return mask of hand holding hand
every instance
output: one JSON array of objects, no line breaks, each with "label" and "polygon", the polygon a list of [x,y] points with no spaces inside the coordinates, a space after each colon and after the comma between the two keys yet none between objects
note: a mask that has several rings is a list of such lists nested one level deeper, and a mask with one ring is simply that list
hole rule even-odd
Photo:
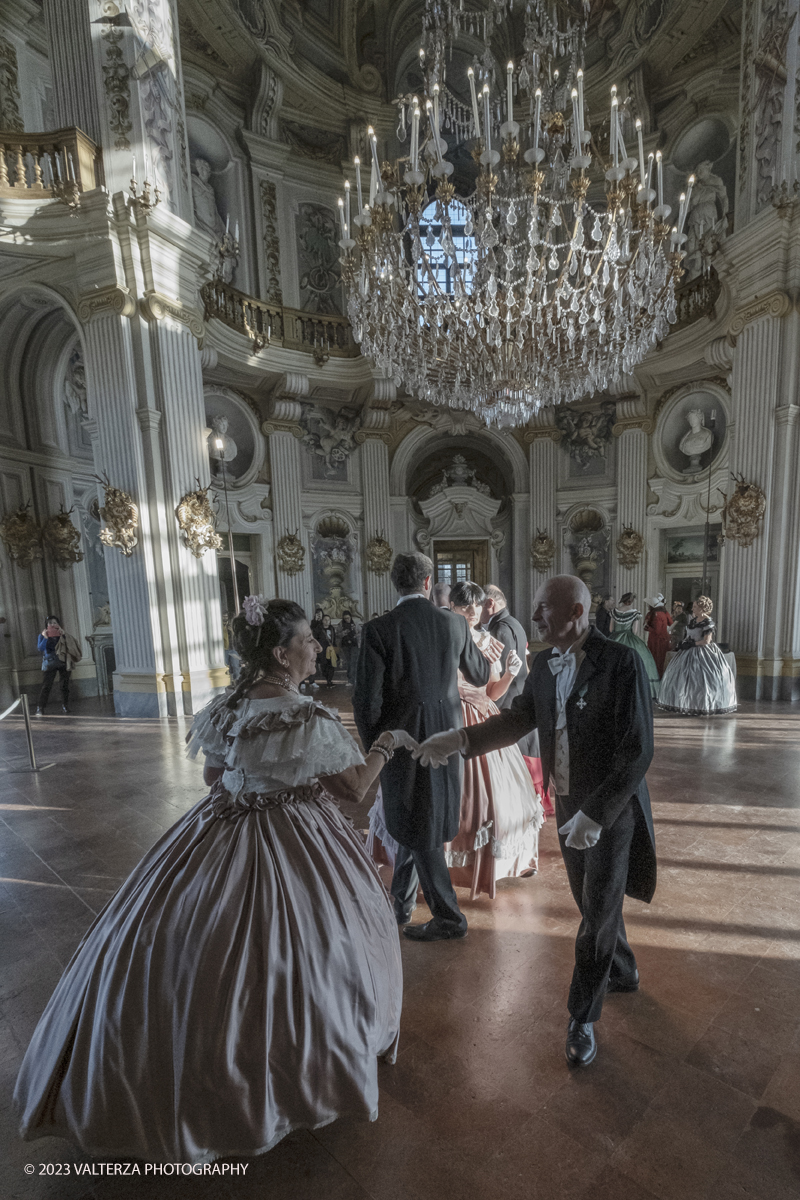
[{"label": "hand holding hand", "polygon": [[586,816],[580,809],[574,816],[558,829],[559,834],[566,835],[566,846],[578,850],[585,850],[590,848],[598,842],[602,832],[602,826]]},{"label": "hand holding hand", "polygon": [[419,763],[423,767],[431,766],[435,768],[445,765],[449,757],[459,751],[461,744],[461,730],[452,729],[444,732],[432,735],[411,754]]},{"label": "hand holding hand", "polygon": [[513,677],[517,676],[522,668],[522,661],[518,654],[513,649],[509,653],[505,669],[506,673]]},{"label": "hand holding hand", "polygon": [[387,748],[394,750],[402,748],[412,752],[419,749],[419,743],[404,730],[392,730],[384,733],[377,739],[378,743],[387,745]]},{"label": "hand holding hand", "polygon": [[505,649],[504,644],[491,636],[488,643],[482,651],[485,658],[492,664],[500,659]]}]

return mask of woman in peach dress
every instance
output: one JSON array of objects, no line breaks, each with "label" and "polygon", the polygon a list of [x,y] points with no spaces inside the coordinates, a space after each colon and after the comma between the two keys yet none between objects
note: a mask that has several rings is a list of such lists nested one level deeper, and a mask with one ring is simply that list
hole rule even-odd
[{"label": "woman in peach dress", "polygon": [[[538,866],[538,838],[545,814],[519,746],[513,745],[464,762],[460,827],[457,837],[444,847],[453,885],[469,888],[472,900],[482,892],[494,899],[498,879],[534,874]],[[458,676],[464,724],[468,727],[482,722],[500,711],[495,703],[506,693],[522,664],[513,652],[508,658],[506,672],[502,674],[499,663],[493,664],[491,680],[485,687],[476,688]],[[468,581],[452,585],[449,607],[469,622],[475,643],[485,651],[493,640],[488,632],[478,630],[484,591],[476,584]]]}]

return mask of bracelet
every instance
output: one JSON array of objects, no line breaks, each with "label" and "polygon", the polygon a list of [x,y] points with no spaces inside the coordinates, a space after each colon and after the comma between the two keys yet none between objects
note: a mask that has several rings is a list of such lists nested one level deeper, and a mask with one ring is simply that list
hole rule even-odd
[{"label": "bracelet", "polygon": [[394,751],[380,744],[376,741],[371,745],[369,753],[376,752],[383,756],[387,764],[394,757]]}]

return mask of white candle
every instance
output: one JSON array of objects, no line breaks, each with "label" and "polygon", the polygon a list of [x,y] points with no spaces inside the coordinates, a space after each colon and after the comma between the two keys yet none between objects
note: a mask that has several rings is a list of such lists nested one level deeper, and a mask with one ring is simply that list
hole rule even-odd
[{"label": "white candle", "polygon": [[345,182],[345,234],[348,239],[350,235],[350,219],[351,215],[350,208],[351,197],[349,180]]},{"label": "white candle", "polygon": [[686,196],[685,193],[681,193],[679,199],[679,204],[678,223],[677,232],[682,232],[682,229],[684,217],[684,208],[686,200]]},{"label": "white candle", "polygon": [[533,149],[537,150],[539,145],[541,110],[541,105],[542,93],[540,88],[537,88],[535,94],[535,110],[533,136]]},{"label": "white candle", "polygon": [[651,187],[654,156],[652,152],[648,156],[648,160],[646,184],[647,191],[650,191]]},{"label": "white candle", "polygon": [[470,89],[472,105],[474,125],[474,134],[476,138],[480,138],[481,133],[480,116],[476,92],[474,72],[471,66],[468,70],[468,77]]},{"label": "white candle", "polygon": [[360,160],[359,156],[355,156],[354,163],[356,172],[357,198],[359,215],[363,213],[363,206],[362,185]]},{"label": "white candle", "polygon": [[344,202],[341,196],[338,200],[338,204],[342,237],[342,240],[345,240],[347,236],[345,225]]},{"label": "white candle", "polygon": [[412,170],[416,172],[419,170],[419,126],[421,117],[421,113],[419,107],[415,105],[412,116]]},{"label": "white candle", "polygon": [[235,225],[234,239],[238,246],[239,238],[239,225],[238,220]]},{"label": "white candle", "polygon": [[581,132],[580,127],[578,105],[578,93],[576,88],[572,88],[571,92],[573,123],[573,145],[576,156],[581,154],[581,142],[580,138]]},{"label": "white candle", "polygon": [[440,131],[439,96],[439,87],[437,83],[433,89],[433,93],[434,97],[433,101],[434,117],[434,132],[438,140],[438,138]]},{"label": "white candle", "polygon": [[663,164],[661,151],[656,151],[657,179],[658,205],[661,209],[664,203],[663,194]]},{"label": "white candle", "polygon": [[618,119],[616,88],[612,87],[611,114],[611,118],[610,122],[611,128],[611,144],[613,156],[613,165],[616,169],[619,164],[619,151],[617,125]]},{"label": "white candle", "polygon": [[[579,109],[579,115],[580,133],[583,134],[584,128],[584,76],[582,68],[577,70],[577,85]],[[583,140],[581,135],[581,145]]]},{"label": "white candle", "polygon": [[484,109],[484,134],[485,150],[491,153],[491,125],[490,102],[490,91],[488,83],[483,87]]},{"label": "white candle", "polygon": [[132,157],[132,175],[131,179],[135,184],[136,178],[136,159],[135,154]]},{"label": "white candle", "polygon": [[380,165],[378,157],[377,144],[377,138],[372,127],[368,127],[368,131],[370,143],[373,162],[380,182]]},{"label": "white candle", "polygon": [[226,216],[226,220],[225,233],[227,237],[229,233],[229,212]]},{"label": "white candle", "polygon": [[643,132],[641,119],[637,118],[635,124],[638,137],[639,163],[640,187],[644,188],[646,185],[645,164],[643,142]]},{"label": "white candle", "polygon": [[514,64],[510,60],[507,66],[507,120],[509,124],[513,121],[513,80]]}]

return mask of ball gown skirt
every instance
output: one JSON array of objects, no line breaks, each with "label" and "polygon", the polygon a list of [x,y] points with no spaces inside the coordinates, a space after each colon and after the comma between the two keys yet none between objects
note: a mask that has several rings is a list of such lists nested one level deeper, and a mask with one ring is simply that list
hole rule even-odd
[{"label": "ball gown skirt", "polygon": [[[543,809],[518,744],[464,760],[459,833],[453,841],[445,845],[445,853],[453,885],[470,888],[472,900],[483,891],[493,900],[498,879],[536,872],[538,865],[539,832],[544,820]],[[462,682],[459,686],[464,724],[467,728],[481,723],[500,711],[484,690]]]},{"label": "ball gown skirt", "polygon": [[670,648],[670,635],[669,628],[671,624],[671,619],[667,613],[658,611],[649,618],[650,629],[648,629],[647,646],[654,659],[660,677],[662,677],[665,669],[666,656]]},{"label": "ball gown skirt", "polygon": [[86,1154],[191,1162],[265,1152],[294,1129],[320,1127],[343,1115],[377,1116],[377,1058],[395,1056],[403,990],[398,934],[390,900],[358,834],[318,783],[287,791],[284,801],[243,809],[216,783],[210,795],[198,803],[151,849],[94,922],[65,971],[39,1023],[22,1064],[15,1093],[24,1139],[56,1134],[74,1141]]},{"label": "ball gown skirt", "polygon": [[660,708],[693,716],[718,715],[737,711],[737,701],[734,675],[723,654],[716,643],[706,645],[688,646],[680,650],[667,666],[661,685],[658,703]]},{"label": "ball gown skirt", "polygon": [[621,630],[611,633],[611,639],[636,651],[643,660],[650,685],[651,696],[654,700],[658,697],[660,688],[660,678],[657,665],[654,658],[643,639],[630,630]]}]

